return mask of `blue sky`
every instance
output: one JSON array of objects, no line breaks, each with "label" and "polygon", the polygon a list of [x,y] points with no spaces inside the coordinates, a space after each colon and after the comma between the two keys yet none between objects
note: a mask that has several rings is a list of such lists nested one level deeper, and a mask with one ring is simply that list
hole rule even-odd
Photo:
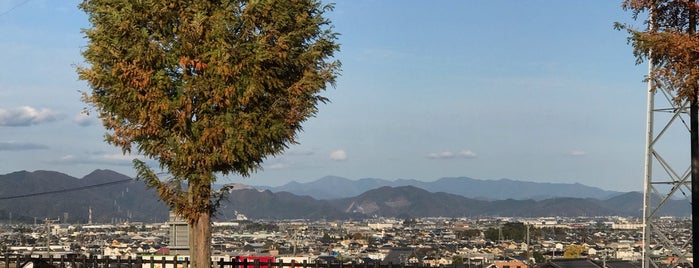
[{"label": "blue sky", "polygon": [[[367,178],[434,180],[443,177],[465,176],[480,179],[508,178],[526,181],[580,183],[611,190],[642,190],[646,92],[642,80],[647,66],[636,64],[624,32],[613,30],[613,22],[618,21],[638,25],[617,1],[415,1],[345,0],[337,2],[334,11],[328,14],[340,34],[341,52],[336,55],[343,65],[336,87],[324,93],[332,102],[321,106],[318,116],[308,121],[299,137],[300,144],[293,146],[283,155],[266,160],[264,170],[245,178],[230,176],[219,180],[257,185],[278,185],[293,181],[312,181],[328,174],[354,179]],[[74,68],[82,62],[80,52],[86,44],[79,29],[90,27],[76,0],[0,0],[0,83],[0,174],[21,170],[55,170],[80,178],[95,169],[112,169],[128,175],[134,175],[130,160],[134,156],[123,156],[119,150],[103,142],[103,129],[97,119],[83,116],[79,92],[89,89],[78,79]],[[678,140],[675,147],[683,147],[685,140]]]}]

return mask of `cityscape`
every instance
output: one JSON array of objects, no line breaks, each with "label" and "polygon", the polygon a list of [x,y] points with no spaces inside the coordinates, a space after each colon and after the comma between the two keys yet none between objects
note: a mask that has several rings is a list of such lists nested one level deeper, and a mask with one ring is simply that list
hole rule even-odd
[{"label": "cityscape", "polygon": [[[640,216],[642,193],[607,191],[579,184],[544,184],[511,180],[489,181],[467,178],[445,178],[430,182],[370,180],[373,184],[336,177],[327,177],[301,184],[293,182],[279,187],[259,189],[243,184],[231,185],[212,223],[211,252],[212,260],[245,258],[286,263],[378,265],[403,265],[469,267],[556,267],[560,265],[591,267],[640,267],[643,260],[644,224]],[[141,182],[110,170],[97,170],[85,177],[77,178],[51,171],[17,172],[0,176],[6,187],[0,191],[6,200],[0,204],[0,249],[7,265],[14,262],[8,258],[36,257],[62,259],[69,256],[91,260],[131,260],[140,258],[153,261],[185,261],[189,256],[189,225],[171,211]],[[681,207],[664,211],[653,225],[671,235],[654,234],[649,254],[654,262],[670,267],[682,266],[692,258],[676,258],[691,251],[691,221],[685,200],[674,198],[663,202]],[[465,198],[490,193],[489,197],[517,196],[520,200],[485,201]],[[453,194],[430,192],[404,183],[411,183],[436,191],[452,189]],[[472,216],[419,216],[437,214],[465,215],[460,211],[471,211]],[[682,251],[654,242],[661,240],[682,247]],[[73,196],[90,197],[89,206],[77,199]],[[519,214],[542,214],[547,216],[502,216]],[[324,189],[346,189],[346,191],[327,193]],[[485,204],[491,208],[484,210],[475,209]],[[340,208],[353,213],[337,213]],[[303,196],[308,190],[313,196]],[[450,202],[463,199],[469,202]]]},{"label": "cityscape", "polygon": [[[213,223],[212,246],[212,260],[240,256],[265,256],[284,263],[368,263],[470,267],[540,267],[547,264],[576,261],[604,267],[639,267],[641,259],[643,225],[638,219],[619,217],[584,217],[570,218],[556,217],[534,218],[430,218],[400,219],[378,218],[359,221],[252,220],[241,214],[233,221]],[[1,249],[4,255],[52,256],[56,258],[68,254],[104,258],[122,258],[182,258],[188,255],[187,224],[171,214],[169,221],[162,223],[125,222],[116,224],[62,224],[55,220],[34,224],[1,225],[0,230]],[[669,238],[677,244],[685,244],[691,240],[690,219],[667,217],[662,220],[666,228],[673,228],[675,236]],[[658,245],[651,254],[659,263],[668,264],[673,263],[673,252]]]},{"label": "cityscape", "polygon": [[0,48],[8,64],[0,65],[0,239],[0,268],[394,268],[398,267],[501,268],[688,268],[698,258],[699,204],[699,52],[697,1],[460,1],[441,2],[352,0],[186,1],[0,0]]}]

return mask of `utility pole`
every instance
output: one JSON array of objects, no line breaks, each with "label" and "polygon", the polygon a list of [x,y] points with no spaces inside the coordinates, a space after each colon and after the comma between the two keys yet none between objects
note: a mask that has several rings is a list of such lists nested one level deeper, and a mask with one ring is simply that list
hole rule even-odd
[{"label": "utility pole", "polygon": [[50,247],[51,239],[51,232],[50,228],[53,223],[58,222],[59,222],[59,219],[54,220],[46,218],[45,217],[46,231],[46,242],[47,254],[50,259],[51,255],[51,251]]},{"label": "utility pole", "polygon": [[[699,117],[698,119],[699,111],[698,101],[699,86],[698,81],[694,81],[692,90],[693,94],[689,99],[690,103],[690,107],[689,111],[690,115],[690,138],[691,170],[691,182],[692,196],[691,200],[692,214],[692,245],[693,251],[692,256],[693,258],[692,263],[699,258],[699,174]],[[693,8],[689,8],[688,34],[692,36],[696,34],[697,20],[697,11]],[[697,57],[697,55],[693,53],[693,57]],[[694,0],[690,3],[694,4]]]}]

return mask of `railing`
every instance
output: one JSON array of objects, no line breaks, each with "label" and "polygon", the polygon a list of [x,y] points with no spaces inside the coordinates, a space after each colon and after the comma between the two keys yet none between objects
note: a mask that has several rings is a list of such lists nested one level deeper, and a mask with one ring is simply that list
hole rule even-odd
[{"label": "railing", "polygon": [[[5,255],[0,260],[0,268],[22,268],[23,265],[29,262],[33,262],[33,268],[145,268],[190,268],[190,262],[188,258],[178,260],[177,258],[167,259],[163,257],[158,258],[154,257],[144,258],[140,257],[132,258],[87,258],[71,256],[61,256],[60,258],[48,257],[50,258],[34,257],[27,255]],[[269,261],[265,262],[243,260],[241,261],[234,258],[227,260],[221,258],[212,262],[212,268],[408,268],[429,267],[429,265],[414,263],[416,264],[382,264],[378,262],[370,263],[322,263],[318,262],[310,263],[306,261],[286,263]]]}]

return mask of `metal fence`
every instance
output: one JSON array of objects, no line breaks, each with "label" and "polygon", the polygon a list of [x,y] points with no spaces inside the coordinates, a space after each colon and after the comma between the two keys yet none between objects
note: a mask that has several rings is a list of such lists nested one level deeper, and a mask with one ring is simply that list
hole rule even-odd
[{"label": "metal fence", "polygon": [[[78,255],[74,256],[66,255],[59,258],[51,257],[45,258],[41,256],[35,257],[27,255],[6,255],[0,258],[0,268],[190,268],[190,262],[188,258],[184,258],[180,260],[173,258],[167,259],[164,257],[109,258],[88,258]],[[310,263],[306,261],[288,263],[268,261],[266,262],[242,260],[220,258],[212,261],[212,268],[408,268],[429,267],[429,265],[414,263],[416,264],[382,264],[378,262],[372,263],[324,263],[318,262]]]}]

